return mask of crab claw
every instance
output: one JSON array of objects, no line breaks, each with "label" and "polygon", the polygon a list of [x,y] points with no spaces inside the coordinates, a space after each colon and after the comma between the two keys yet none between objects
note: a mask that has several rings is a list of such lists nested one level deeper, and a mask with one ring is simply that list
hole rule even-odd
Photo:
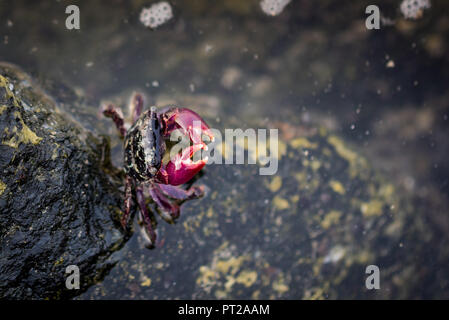
[{"label": "crab claw", "polygon": [[214,141],[214,137],[212,132],[209,127],[205,122],[198,114],[191,110],[186,108],[170,107],[162,110],[162,115],[165,125],[165,135],[168,136],[177,129],[181,130],[184,135],[189,135],[191,141],[195,144],[202,144],[202,133],[209,137],[210,141]]},{"label": "crab claw", "polygon": [[196,175],[206,164],[208,160],[207,158],[194,161],[191,159],[194,153],[202,149],[208,150],[202,139],[203,134],[208,136],[211,141],[215,140],[212,131],[202,118],[192,110],[186,108],[170,107],[161,110],[160,116],[164,127],[164,137],[168,138],[170,134],[179,129],[183,135],[189,136],[192,145],[183,149],[183,151],[172,156],[167,164],[162,166],[159,171],[157,180],[161,183],[175,186],[186,183]]},{"label": "crab claw", "polygon": [[165,166],[164,164],[158,174],[158,180],[163,183],[175,186],[183,184],[187,182],[193,178],[206,164],[208,160],[207,157],[196,161],[193,161],[191,158],[195,152],[208,147],[203,143],[190,146],[186,148],[180,153],[176,154]]}]

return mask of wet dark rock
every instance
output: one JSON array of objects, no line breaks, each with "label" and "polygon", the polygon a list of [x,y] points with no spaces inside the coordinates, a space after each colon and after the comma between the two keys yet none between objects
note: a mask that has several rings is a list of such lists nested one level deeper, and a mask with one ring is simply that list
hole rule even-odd
[{"label": "wet dark rock", "polygon": [[[425,298],[442,296],[446,293],[445,282],[438,281],[448,276],[444,268],[447,263],[449,252],[442,247],[441,237],[435,238],[424,214],[426,208],[372,167],[372,162],[345,140],[320,126],[296,125],[284,123],[273,123],[281,132],[279,143],[279,168],[274,176],[260,176],[258,165],[207,165],[203,174],[194,184],[204,184],[209,191],[204,198],[183,204],[181,216],[174,226],[160,221],[157,227],[160,244],[152,253],[144,249],[144,237],[137,232],[122,250],[122,259],[103,282],[91,287],[81,298],[90,299],[212,299],[274,299],[401,298]],[[370,264],[380,267],[381,290],[368,290],[365,285],[366,269]],[[225,118],[220,129],[237,127],[239,122]],[[430,256],[438,272],[431,272],[428,265]],[[247,126],[255,127],[261,120],[255,120]],[[420,287],[422,283],[427,283],[426,291]],[[255,149],[248,149],[254,155]]]},{"label": "wet dark rock", "polygon": [[[108,166],[108,150],[105,143],[85,129],[58,108],[54,100],[42,92],[27,75],[13,66],[0,63],[0,275],[0,298],[28,298],[40,299],[57,298],[77,295],[93,283],[102,278],[115,261],[110,255],[124,244],[124,236],[120,230],[116,217],[120,212],[121,203],[120,180],[115,177]],[[80,272],[80,290],[66,290],[66,267],[70,265],[78,265]],[[78,103],[73,95],[73,108]]]}]

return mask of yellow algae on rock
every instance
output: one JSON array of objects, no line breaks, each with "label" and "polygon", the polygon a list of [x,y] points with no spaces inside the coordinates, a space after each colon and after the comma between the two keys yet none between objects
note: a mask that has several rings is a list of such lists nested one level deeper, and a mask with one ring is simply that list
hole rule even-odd
[{"label": "yellow algae on rock", "polygon": [[315,171],[317,171],[321,166],[321,162],[317,160],[314,160],[310,162],[310,167]]},{"label": "yellow algae on rock", "polygon": [[64,258],[62,256],[53,264],[56,266],[57,266],[63,263],[64,262]]},{"label": "yellow algae on rock", "polygon": [[347,148],[341,139],[335,136],[331,136],[328,138],[328,142],[335,147],[335,149],[340,156],[341,156],[348,161],[348,162],[353,163],[356,161],[359,156],[353,151]]},{"label": "yellow algae on rock", "polygon": [[143,276],[143,280],[144,279],[141,283],[141,286],[145,287],[149,287],[150,286],[152,281],[151,280],[151,279],[145,276]]},{"label": "yellow algae on rock", "polygon": [[253,292],[251,296],[253,300],[259,300],[260,294],[260,290],[257,290]]},{"label": "yellow algae on rock", "polygon": [[298,137],[290,141],[291,148],[292,147],[296,149],[300,148],[313,149],[317,148],[318,145],[319,144],[310,142],[307,138],[302,137]]},{"label": "yellow algae on rock", "polygon": [[207,212],[206,215],[208,218],[212,218],[214,214],[213,208],[211,207],[210,207]]},{"label": "yellow algae on rock", "polygon": [[275,196],[272,202],[276,209],[281,210],[288,209],[290,206],[288,200],[285,199],[280,197],[281,196]]},{"label": "yellow algae on rock", "polygon": [[326,215],[321,223],[321,226],[325,229],[327,229],[333,225],[339,222],[340,218],[342,214],[341,212],[336,210],[332,210]]},{"label": "yellow algae on rock", "polygon": [[208,286],[214,284],[215,282],[219,277],[218,273],[214,272],[210,267],[206,266],[201,266],[199,270],[200,274],[200,276],[196,279],[196,283],[201,286]]},{"label": "yellow algae on rock", "polygon": [[233,253],[235,246],[229,246],[229,242],[225,242],[214,252],[214,256],[210,265],[206,266],[201,266],[199,269],[199,275],[195,282],[206,291],[210,292],[215,287],[215,297],[225,298],[232,292],[233,288],[237,283],[246,287],[251,287],[256,282],[258,277],[257,272],[249,269],[242,269],[245,262],[250,261],[250,255],[233,255]]},{"label": "yellow algae on rock", "polygon": [[298,172],[293,174],[293,175],[296,180],[297,180],[300,185],[302,184],[306,184],[307,182],[307,176],[306,172],[302,171]]},{"label": "yellow algae on rock", "polygon": [[22,128],[20,132],[19,132],[9,140],[4,140],[1,144],[7,145],[13,148],[17,148],[20,144],[21,143],[26,143],[24,144],[30,143],[35,145],[39,143],[42,139],[42,138],[37,136],[31,129],[22,122]]},{"label": "yellow algae on rock", "polygon": [[350,168],[349,172],[351,177],[354,177],[363,173],[363,170],[368,167],[366,160],[361,156],[352,150],[348,148],[342,140],[336,136],[329,136],[328,141],[335,149],[336,152],[343,158],[349,162]]},{"label": "yellow algae on rock", "polygon": [[387,183],[385,184],[380,186],[379,191],[378,190],[379,195],[388,201],[393,201],[393,200],[395,193],[395,189],[393,185],[389,183]]},{"label": "yellow algae on rock", "polygon": [[312,288],[311,290],[307,291],[305,296],[304,299],[311,300],[323,300],[325,299],[326,291],[328,290],[329,284],[327,283],[325,283],[324,288]]},{"label": "yellow algae on rock", "polygon": [[276,192],[281,188],[282,184],[282,180],[280,176],[275,176],[270,183],[268,187],[271,192]]},{"label": "yellow algae on rock", "polygon": [[300,199],[300,196],[298,195],[294,195],[290,197],[290,201],[293,203],[297,203]]},{"label": "yellow algae on rock", "polygon": [[[14,115],[21,126],[20,132],[15,126],[11,131],[15,134],[8,140],[3,140],[2,144],[9,146],[13,148],[17,148],[21,143],[30,143],[35,145],[39,143],[43,138],[37,136],[25,123],[22,117],[22,115],[19,111],[15,111]],[[5,88],[7,98],[13,99],[13,103],[15,107],[20,108],[19,104],[14,94],[10,91],[8,81],[2,76],[0,76],[0,83],[3,88]],[[3,105],[0,110],[0,114],[4,112],[8,108]]]},{"label": "yellow algae on rock", "polygon": [[367,202],[361,204],[361,208],[360,208],[363,215],[363,216],[367,217],[378,216],[382,214],[383,210],[383,202],[379,200],[375,199],[373,201]]},{"label": "yellow algae on rock", "polygon": [[331,180],[329,183],[329,184],[333,191],[341,195],[343,195],[347,192],[346,191],[344,187],[340,182],[335,180]]},{"label": "yellow algae on rock", "polygon": [[272,286],[273,290],[279,293],[279,294],[283,294],[287,292],[288,292],[289,288],[284,279],[283,273],[281,272],[277,279],[273,282]]},{"label": "yellow algae on rock", "polygon": [[6,98],[8,99],[12,99],[13,104],[15,107],[19,107],[18,101],[17,100],[15,96],[11,91],[9,88],[9,82],[6,78],[1,75],[0,76],[0,86],[4,88],[6,92]]},{"label": "yellow algae on rock", "polygon": [[0,195],[2,195],[6,188],[7,187],[6,184],[4,184],[0,179]]},{"label": "yellow algae on rock", "polygon": [[247,257],[241,256],[239,257],[232,257],[228,260],[221,260],[216,263],[216,270],[223,274],[227,274],[234,275],[239,269],[246,258]]},{"label": "yellow algae on rock", "polygon": [[251,271],[245,270],[241,272],[235,280],[236,283],[243,284],[245,287],[249,287],[255,283],[257,279],[257,274],[255,271]]}]

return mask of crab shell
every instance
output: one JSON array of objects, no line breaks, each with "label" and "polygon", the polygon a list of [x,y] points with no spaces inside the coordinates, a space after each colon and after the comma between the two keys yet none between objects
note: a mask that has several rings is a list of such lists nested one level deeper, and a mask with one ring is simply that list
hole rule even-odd
[{"label": "crab shell", "polygon": [[139,181],[144,181],[154,179],[161,167],[162,163],[162,158],[165,151],[165,144],[163,136],[163,129],[155,108],[153,107],[142,114],[128,131],[125,138],[125,151],[124,155],[125,171],[130,176]]}]

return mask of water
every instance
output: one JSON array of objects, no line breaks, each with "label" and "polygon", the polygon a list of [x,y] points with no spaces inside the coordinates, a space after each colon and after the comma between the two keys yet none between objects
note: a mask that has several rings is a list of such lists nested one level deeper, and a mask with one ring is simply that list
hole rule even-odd
[{"label": "water", "polygon": [[[417,21],[402,20],[399,10],[399,1],[385,1],[380,8],[384,16],[396,22],[390,26],[382,25],[380,30],[366,30],[364,11],[369,2],[292,0],[277,16],[265,15],[258,1],[228,1],[218,4],[198,0],[190,2],[170,1],[174,17],[155,30],[146,29],[139,20],[140,11],[150,3],[141,1],[100,1],[93,3],[80,3],[81,30],[65,29],[65,8],[74,1],[3,1],[0,5],[0,59],[16,63],[39,78],[61,81],[75,88],[88,99],[89,111],[67,110],[85,126],[99,133],[112,135],[113,164],[121,166],[121,145],[110,122],[95,118],[101,101],[112,100],[125,105],[133,90],[145,93],[148,105],[174,103],[194,108],[215,128],[281,128],[282,139],[287,140],[305,135],[307,126],[314,128],[323,127],[337,134],[350,144],[393,184],[406,204],[401,207],[407,218],[399,236],[404,237],[415,223],[408,220],[414,214],[422,218],[422,233],[406,240],[433,247],[437,262],[432,266],[410,266],[400,262],[403,256],[413,258],[407,242],[378,241],[392,252],[387,257],[373,245],[369,262],[389,264],[388,274],[409,281],[419,269],[425,274],[403,289],[377,293],[377,297],[448,297],[447,276],[443,267],[447,261],[448,201],[449,190],[447,156],[448,117],[447,86],[449,76],[447,39],[449,30],[448,4],[444,1],[432,1],[432,7]],[[303,226],[296,224],[303,213],[327,197],[324,191],[313,194],[311,203],[296,206],[290,197],[305,195],[290,180],[300,154],[281,160],[278,175],[283,181],[281,190],[257,189],[271,179],[251,176],[243,179],[254,167],[212,166],[197,183],[205,183],[211,190],[206,198],[185,205],[186,213],[175,226],[160,222],[158,226],[166,241],[163,248],[150,251],[144,248],[138,231],[119,255],[121,261],[101,283],[93,287],[81,297],[132,298],[260,297],[273,298],[324,298],[371,297],[363,287],[364,260],[358,264],[360,276],[349,277],[337,272],[344,279],[341,284],[329,284],[326,279],[336,279],[335,270],[329,272],[327,262],[320,268],[317,276],[312,269],[321,256],[338,270],[343,247],[348,252],[352,241],[337,247],[330,229],[315,238],[313,225]],[[261,230],[250,233],[254,226],[243,227],[247,218],[254,224],[259,223],[244,209],[261,210],[260,218],[270,216],[269,223],[276,222],[278,199],[288,199],[289,208],[282,210],[295,228],[288,233],[295,248],[288,247],[285,242],[265,239]],[[214,268],[221,261],[220,254],[236,258],[229,263],[239,270],[231,276],[236,285],[202,284],[206,270],[214,270],[217,284],[223,282],[231,269],[221,273]],[[208,243],[206,235],[192,236],[192,245],[184,243],[187,237],[185,224],[204,212],[200,227],[220,233]],[[331,211],[334,205],[345,215],[345,207],[356,194],[345,192],[345,203],[324,202],[314,210]],[[355,190],[356,183],[332,169],[330,173],[349,190]],[[182,242],[187,253],[197,252],[197,260],[174,253]],[[310,265],[287,258],[296,249],[295,256],[310,260]],[[245,285],[255,273],[257,290]],[[339,219],[340,223],[350,229],[357,228],[357,224]],[[215,220],[207,215],[209,207],[220,217]],[[401,243],[406,248],[399,253],[394,248]],[[264,272],[268,275],[268,286],[263,286]],[[232,246],[240,239],[246,247]],[[238,192],[245,192],[246,198],[239,200]],[[426,261],[426,254],[422,252],[418,261]],[[368,179],[363,181],[360,188],[367,188]],[[348,216],[357,211],[347,207]],[[317,287],[325,293],[316,297]]]}]

